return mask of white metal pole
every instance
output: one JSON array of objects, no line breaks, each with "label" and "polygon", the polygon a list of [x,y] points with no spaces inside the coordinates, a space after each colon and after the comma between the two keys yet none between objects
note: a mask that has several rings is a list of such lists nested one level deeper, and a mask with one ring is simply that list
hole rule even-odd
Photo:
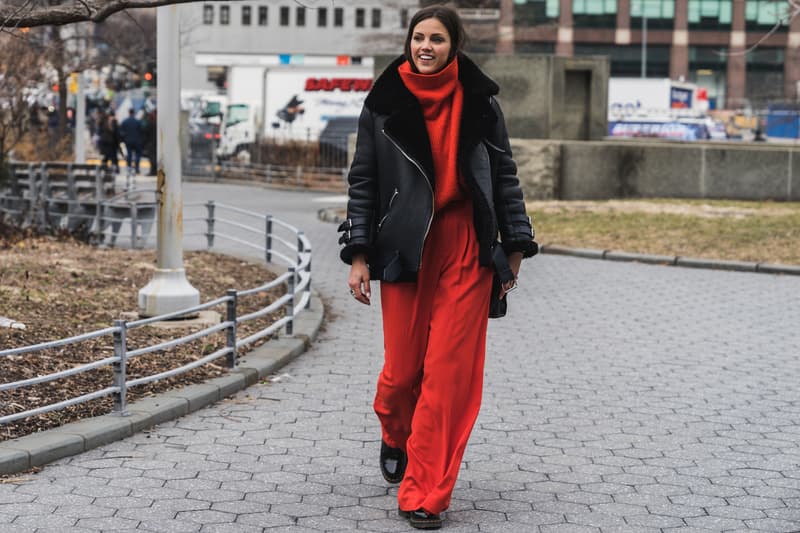
[{"label": "white metal pole", "polygon": [[157,193],[158,204],[157,237],[157,261],[156,270],[150,283],[139,291],[139,311],[142,316],[155,316],[199,305],[199,291],[190,285],[186,278],[182,260],[182,201],[181,180],[182,172],[179,134],[180,93],[179,22],[177,4],[157,7],[157,63],[158,67],[157,88],[157,132],[158,154]]},{"label": "white metal pole", "polygon": [[77,78],[77,100],[75,108],[76,115],[75,118],[74,143],[74,157],[75,163],[82,164],[86,162],[86,125],[85,116],[86,112],[85,91],[85,77],[83,72],[79,72]]}]

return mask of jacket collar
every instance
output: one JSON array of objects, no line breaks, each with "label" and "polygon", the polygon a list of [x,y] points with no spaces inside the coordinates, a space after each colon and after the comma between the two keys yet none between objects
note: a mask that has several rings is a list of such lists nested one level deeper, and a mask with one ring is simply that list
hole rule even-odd
[{"label": "jacket collar", "polygon": [[[375,81],[372,89],[364,102],[368,109],[383,114],[390,115],[416,103],[416,99],[403,83],[397,69],[407,59],[402,54],[394,60]],[[465,99],[479,97],[487,98],[496,95],[499,91],[498,85],[481,71],[477,65],[465,55],[460,53],[457,57],[459,64],[459,79],[463,85]]]},{"label": "jacket collar", "polygon": [[[429,139],[422,111],[418,101],[403,83],[397,69],[406,59],[402,54],[394,60],[375,81],[371,90],[365,101],[365,107],[374,112],[388,116],[384,126],[386,133],[411,157],[422,166],[431,182],[434,186],[434,168]],[[481,71],[478,66],[465,55],[460,53],[457,57],[459,64],[459,79],[462,84],[464,95],[459,142],[459,157],[470,150],[493,128],[498,118],[490,103],[490,98],[499,92],[499,86]]]}]

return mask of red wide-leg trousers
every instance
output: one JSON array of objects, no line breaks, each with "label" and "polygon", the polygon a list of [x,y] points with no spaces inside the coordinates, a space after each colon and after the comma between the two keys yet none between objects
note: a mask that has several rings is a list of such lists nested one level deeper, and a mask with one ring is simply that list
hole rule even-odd
[{"label": "red wide-leg trousers", "polygon": [[410,511],[420,509],[436,514],[448,508],[465,448],[479,411],[482,393],[487,321],[493,271],[478,264],[479,247],[474,229],[471,204],[460,203],[442,210],[435,216],[425,244],[421,268],[416,283],[381,283],[381,292],[385,353],[384,366],[378,382],[374,408],[381,422],[383,440],[391,447],[406,449],[408,465],[397,496],[400,509]]}]

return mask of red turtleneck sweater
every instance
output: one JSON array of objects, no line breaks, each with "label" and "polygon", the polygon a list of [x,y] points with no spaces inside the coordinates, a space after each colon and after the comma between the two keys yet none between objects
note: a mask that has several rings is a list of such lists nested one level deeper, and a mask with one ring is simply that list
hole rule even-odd
[{"label": "red turtleneck sweater", "polygon": [[454,201],[464,197],[461,190],[457,164],[458,144],[463,97],[463,89],[458,77],[458,61],[454,60],[438,73],[427,75],[413,72],[408,60],[397,68],[405,85],[420,103],[423,112],[430,141],[434,166],[435,181],[434,208],[438,211]]}]

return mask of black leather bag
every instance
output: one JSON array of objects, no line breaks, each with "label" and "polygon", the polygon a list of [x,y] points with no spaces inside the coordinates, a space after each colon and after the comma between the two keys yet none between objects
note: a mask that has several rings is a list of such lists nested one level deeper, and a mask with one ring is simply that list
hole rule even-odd
[{"label": "black leather bag", "polygon": [[502,247],[499,243],[495,243],[492,248],[492,256],[495,273],[494,272],[489,312],[489,318],[501,318],[505,316],[507,312],[507,305],[508,293],[501,300],[500,295],[503,284],[514,280],[514,275],[509,265],[507,257]]}]

